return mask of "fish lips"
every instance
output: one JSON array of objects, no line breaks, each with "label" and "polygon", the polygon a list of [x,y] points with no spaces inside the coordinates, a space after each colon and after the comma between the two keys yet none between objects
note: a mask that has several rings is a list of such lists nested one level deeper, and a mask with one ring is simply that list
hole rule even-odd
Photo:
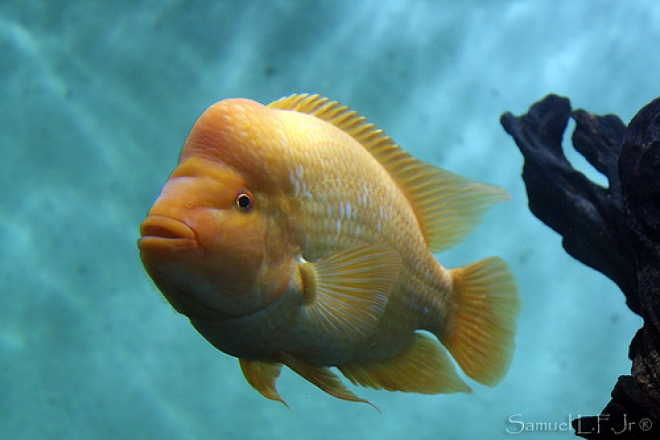
[{"label": "fish lips", "polygon": [[141,236],[137,243],[145,269],[164,296],[177,311],[191,318],[213,319],[217,318],[217,312],[199,302],[179,289],[172,281],[171,276],[173,271],[171,263],[187,252],[203,251],[197,240],[194,230],[184,222],[170,217],[159,215],[149,215],[142,223],[140,229]]},{"label": "fish lips", "polygon": [[168,217],[156,215],[150,215],[142,223],[140,229],[141,237],[138,241],[138,247],[141,251],[148,250],[158,250],[174,252],[179,251],[189,251],[197,249],[199,246],[195,232],[192,228],[182,221]]},{"label": "fish lips", "polygon": [[142,223],[140,229],[141,236],[137,242],[143,264],[147,272],[166,299],[177,311],[192,319],[215,320],[230,320],[240,317],[221,312],[188,294],[173,280],[172,276],[180,262],[180,258],[188,259],[193,254],[195,259],[201,259],[205,253],[205,249],[199,243],[195,231],[183,221],[161,215],[149,215]]}]

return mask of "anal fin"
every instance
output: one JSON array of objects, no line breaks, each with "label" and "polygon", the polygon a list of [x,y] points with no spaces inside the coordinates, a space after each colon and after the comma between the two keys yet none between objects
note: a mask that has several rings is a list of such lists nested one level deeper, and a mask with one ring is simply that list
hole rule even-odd
[{"label": "anal fin", "polygon": [[413,341],[407,349],[393,358],[383,362],[368,364],[349,364],[338,367],[341,371],[352,383],[363,386],[391,391],[414,392],[424,394],[434,394],[463,392],[470,393],[471,389],[458,375],[454,366],[445,350],[435,339],[420,333],[415,333]]}]

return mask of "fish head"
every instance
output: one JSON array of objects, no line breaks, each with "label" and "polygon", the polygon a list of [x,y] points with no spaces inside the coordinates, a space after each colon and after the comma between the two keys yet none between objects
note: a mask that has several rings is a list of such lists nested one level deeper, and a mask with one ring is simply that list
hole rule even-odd
[{"label": "fish head", "polygon": [[222,102],[208,109],[194,125],[181,153],[178,165],[164,186],[140,228],[141,237],[138,242],[142,262],[153,281],[176,310],[192,318],[211,319],[227,319],[249,315],[276,301],[286,288],[290,278],[286,261],[286,239],[280,232],[276,205],[281,198],[271,177],[264,177],[259,135],[250,124],[241,105],[219,106]]}]

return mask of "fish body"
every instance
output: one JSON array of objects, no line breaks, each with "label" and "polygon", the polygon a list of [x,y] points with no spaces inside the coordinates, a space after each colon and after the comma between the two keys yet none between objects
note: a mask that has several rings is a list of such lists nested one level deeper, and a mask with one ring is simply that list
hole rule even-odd
[{"label": "fish body", "polygon": [[142,224],[138,244],[143,265],[165,297],[215,347],[238,358],[247,381],[267,398],[282,401],[274,385],[283,364],[335,397],[361,402],[328,367],[336,367],[354,384],[381,389],[433,394],[470,391],[447,355],[448,350],[467,376],[492,387],[504,377],[511,361],[519,299],[514,278],[503,260],[493,257],[459,268],[446,269],[432,255],[459,242],[476,227],[489,207],[509,196],[497,187],[468,180],[413,158],[362,116],[340,104],[317,95],[291,95],[265,106],[247,99],[228,99],[212,105],[195,123],[181,153],[178,164]]}]

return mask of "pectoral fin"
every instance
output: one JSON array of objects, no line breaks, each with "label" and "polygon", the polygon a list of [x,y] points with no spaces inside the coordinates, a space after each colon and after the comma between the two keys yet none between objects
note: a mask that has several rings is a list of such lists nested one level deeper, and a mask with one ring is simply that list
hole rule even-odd
[{"label": "pectoral fin", "polygon": [[371,335],[384,311],[403,261],[397,251],[381,246],[359,246],[335,253],[314,263],[300,261],[300,271],[304,286],[305,303],[302,312],[306,318],[332,336],[339,340],[354,340],[354,338],[365,338]]},{"label": "pectoral fin", "polygon": [[281,370],[282,364],[278,362],[273,362],[245,359],[240,358],[239,363],[242,371],[248,383],[265,397],[271,400],[279,401],[288,407],[285,401],[279,395],[276,389],[275,383],[280,374]]},{"label": "pectoral fin", "polygon": [[397,356],[387,361],[371,364],[350,364],[338,367],[343,374],[354,384],[379,389],[430,394],[465,392],[470,393],[471,389],[458,375],[454,366],[446,352],[436,340],[416,332],[412,344],[404,351]]}]

